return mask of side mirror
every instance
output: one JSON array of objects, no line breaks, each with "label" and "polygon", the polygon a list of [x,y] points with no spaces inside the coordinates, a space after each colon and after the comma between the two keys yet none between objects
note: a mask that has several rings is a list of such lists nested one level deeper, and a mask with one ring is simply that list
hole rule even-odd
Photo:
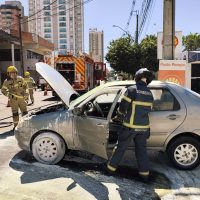
[{"label": "side mirror", "polygon": [[73,115],[74,114],[78,116],[82,115],[83,114],[83,110],[82,107],[75,107],[73,111]]}]

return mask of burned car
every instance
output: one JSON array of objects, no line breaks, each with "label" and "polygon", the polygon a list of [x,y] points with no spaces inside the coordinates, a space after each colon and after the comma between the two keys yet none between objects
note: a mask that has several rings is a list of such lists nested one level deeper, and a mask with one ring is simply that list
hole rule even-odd
[{"label": "burned car", "polygon": [[[56,71],[45,63],[36,63],[36,69],[47,81],[60,97],[63,103],[59,103],[27,115],[22,118],[15,130],[15,136],[21,149],[31,151],[34,157],[40,162],[47,164],[55,164],[62,160],[69,150],[74,150],[85,151],[107,159],[108,150],[113,148],[117,140],[117,132],[120,125],[113,123],[112,119],[115,115],[122,97],[128,86],[135,85],[135,81],[119,81],[107,83],[96,88],[75,99],[78,95],[67,81]],[[176,84],[166,82],[154,81],[149,86],[154,98],[153,109],[150,115],[151,135],[148,141],[148,148],[167,152],[173,164],[177,167],[183,169],[192,169],[198,166],[200,162],[200,95],[190,90]],[[128,149],[134,148],[132,143]]]}]

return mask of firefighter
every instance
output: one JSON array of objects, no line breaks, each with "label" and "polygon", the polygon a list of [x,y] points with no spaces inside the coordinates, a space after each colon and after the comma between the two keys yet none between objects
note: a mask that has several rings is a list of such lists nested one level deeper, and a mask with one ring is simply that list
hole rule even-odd
[{"label": "firefighter", "polygon": [[118,133],[118,141],[115,147],[114,146],[113,154],[111,158],[108,162],[106,168],[107,172],[112,173],[116,171],[119,164],[131,140],[133,140],[135,144],[135,153],[137,161],[139,172],[139,176],[143,181],[148,182],[149,178],[149,162],[146,147],[146,141],[150,136],[149,112],[151,111],[153,100],[152,92],[148,89],[147,85],[151,82],[153,78],[153,74],[146,68],[141,68],[143,69],[138,70],[135,75],[136,87],[132,86],[128,87],[128,88],[123,97],[119,107],[117,113],[116,117],[114,117],[113,121],[122,122],[122,126]]},{"label": "firefighter", "polygon": [[[33,96],[34,92],[34,88],[36,85],[36,84],[33,78],[31,77],[30,76],[30,72],[26,71],[28,72],[25,72],[25,76],[24,79],[26,82],[28,86],[29,93],[31,101],[31,104],[34,104],[34,94]],[[27,98],[27,102],[29,99],[30,98]]]},{"label": "firefighter", "polygon": [[1,89],[1,92],[6,96],[9,98],[13,116],[14,128],[16,127],[19,121],[19,115],[18,111],[20,107],[20,109],[22,113],[22,116],[28,113],[27,111],[27,107],[25,99],[28,95],[28,89],[27,84],[22,77],[21,77],[17,75],[18,72],[15,66],[9,66],[7,69],[8,78],[5,80]]}]

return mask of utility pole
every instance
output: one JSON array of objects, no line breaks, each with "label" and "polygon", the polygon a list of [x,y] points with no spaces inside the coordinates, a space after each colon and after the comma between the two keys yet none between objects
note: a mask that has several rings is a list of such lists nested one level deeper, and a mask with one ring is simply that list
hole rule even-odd
[{"label": "utility pole", "polygon": [[174,58],[174,47],[175,29],[175,0],[164,0],[164,6],[163,23],[163,59],[166,60],[173,60]]},{"label": "utility pole", "polygon": [[20,53],[21,67],[21,72],[23,77],[24,73],[24,65],[23,50],[22,36],[21,23],[21,14],[19,14],[18,17],[18,22],[19,28],[18,26],[19,30],[19,34],[20,46]]},{"label": "utility pole", "polygon": [[139,30],[138,22],[139,14],[137,10],[136,13],[136,28],[135,39],[135,43],[138,44],[139,31],[138,28]]}]

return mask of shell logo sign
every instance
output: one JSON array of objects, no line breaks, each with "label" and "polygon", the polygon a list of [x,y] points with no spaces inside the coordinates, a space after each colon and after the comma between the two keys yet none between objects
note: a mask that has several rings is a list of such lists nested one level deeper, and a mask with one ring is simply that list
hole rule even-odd
[{"label": "shell logo sign", "polygon": [[174,40],[174,46],[176,47],[179,43],[179,41],[177,37],[175,35]]},{"label": "shell logo sign", "polygon": [[178,76],[178,78],[173,76],[170,76],[165,78],[166,80],[166,81],[175,83],[181,85],[181,80],[180,80]]},{"label": "shell logo sign", "polygon": [[185,84],[185,75],[186,65],[186,61],[182,60],[160,60],[159,67],[159,74],[158,79],[162,81],[167,81],[171,82],[184,86]]},{"label": "shell logo sign", "polygon": [[[174,40],[174,46],[176,47],[179,43],[179,41],[177,37],[175,35]],[[162,41],[162,46],[163,44],[163,39]]]}]

